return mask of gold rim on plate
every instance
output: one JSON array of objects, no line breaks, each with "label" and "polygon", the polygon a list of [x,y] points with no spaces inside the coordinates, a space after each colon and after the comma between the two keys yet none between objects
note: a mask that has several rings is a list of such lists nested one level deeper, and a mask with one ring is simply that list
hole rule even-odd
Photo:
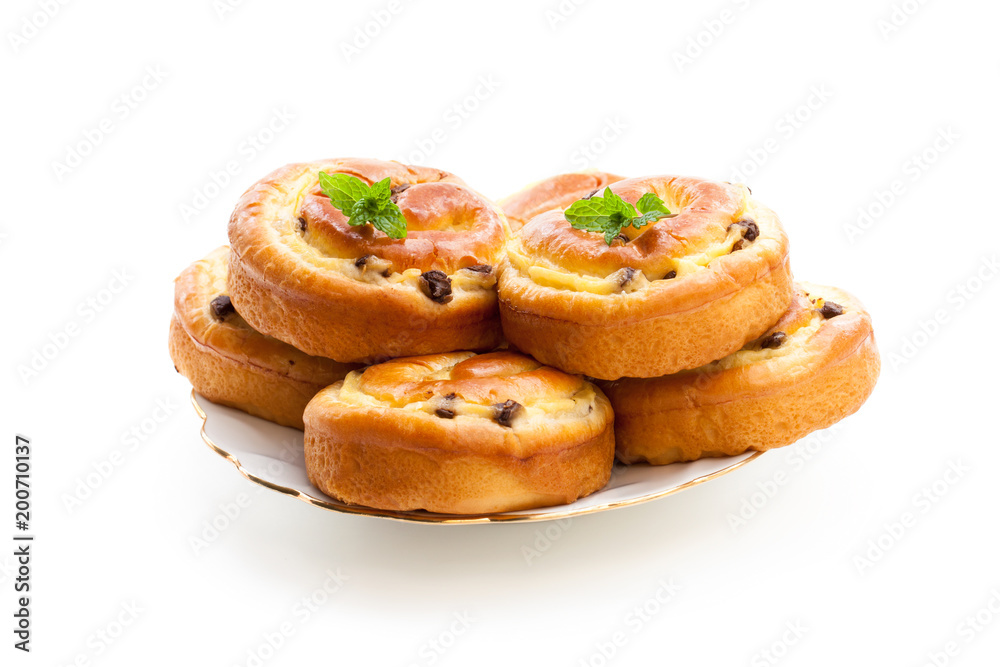
[{"label": "gold rim on plate", "polygon": [[268,481],[246,470],[237,457],[214,442],[206,432],[208,416],[198,401],[196,391],[192,390],[191,401],[202,422],[200,433],[202,440],[216,453],[231,462],[246,479],[261,486],[298,499],[308,504],[330,511],[381,518],[410,523],[453,524],[468,524],[533,522],[564,519],[636,505],[659,499],[703,483],[733,471],[756,459],[764,453],[759,451],[744,459],[724,468],[668,489],[638,497],[572,510],[553,511],[549,509],[516,514],[510,513],[466,515],[450,515],[421,511],[401,511],[383,510],[357,505],[349,505],[328,497],[319,498],[298,490]]}]

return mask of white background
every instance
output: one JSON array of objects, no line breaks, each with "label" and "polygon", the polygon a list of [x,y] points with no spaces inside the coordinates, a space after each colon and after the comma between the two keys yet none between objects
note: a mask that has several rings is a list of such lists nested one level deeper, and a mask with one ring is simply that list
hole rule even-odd
[{"label": "white background", "polygon": [[[3,664],[246,664],[337,665],[694,665],[995,664],[1000,651],[1000,567],[997,400],[997,151],[998,6],[994,2],[901,0],[652,2],[405,1],[323,2],[191,2],[53,2],[10,0],[3,6],[0,267],[5,288],[0,537],[13,535],[13,439],[20,432],[33,443],[33,652],[13,650],[12,547],[1,548]],[[870,402],[837,428],[761,459],[726,477],[661,501],[557,524],[426,526],[339,515],[254,487],[201,442],[185,379],[175,374],[165,348],[175,274],[225,240],[226,219],[243,188],[282,163],[337,156],[367,156],[418,161],[450,170],[494,198],[553,173],[591,166],[625,174],[678,173],[749,182],[756,197],[777,211],[789,232],[796,276],[852,290],[871,310],[885,365]],[[206,525],[241,501],[245,506],[214,539]],[[287,623],[292,632],[274,652],[265,643]],[[334,594],[317,593],[337,570],[343,582]],[[304,618],[302,598],[326,599]],[[680,587],[668,602],[660,581]]]}]

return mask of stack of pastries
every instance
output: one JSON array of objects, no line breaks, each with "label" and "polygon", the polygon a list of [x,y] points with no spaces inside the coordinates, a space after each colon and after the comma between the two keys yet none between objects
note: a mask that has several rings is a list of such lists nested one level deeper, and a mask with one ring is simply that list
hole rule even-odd
[{"label": "stack of pastries", "polygon": [[[869,315],[854,297],[838,289],[794,281],[789,266],[788,239],[775,213],[753,199],[745,185],[670,176],[627,178],[594,171],[554,176],[494,203],[447,171],[370,159],[335,159],[284,166],[257,182],[241,197],[229,221],[229,244],[190,266],[177,278],[169,341],[174,365],[205,398],[305,432],[305,462],[311,482],[342,503],[399,511],[422,510],[450,514],[483,514],[570,503],[607,485],[614,462],[660,465],[785,446],[856,411],[873,390],[880,364]],[[575,215],[613,200],[626,214],[604,235]]]}]

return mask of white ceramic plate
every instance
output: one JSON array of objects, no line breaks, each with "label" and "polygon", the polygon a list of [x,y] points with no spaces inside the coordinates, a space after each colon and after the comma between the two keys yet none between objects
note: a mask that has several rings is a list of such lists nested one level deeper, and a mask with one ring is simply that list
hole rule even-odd
[{"label": "white ceramic plate", "polygon": [[744,465],[761,455],[758,451],[733,457],[705,459],[693,462],[663,466],[635,465],[616,465],[609,484],[599,491],[568,505],[486,515],[449,515],[420,511],[407,512],[387,511],[342,503],[324,494],[308,480],[303,460],[303,432],[284,427],[230,408],[215,404],[192,391],[192,403],[203,421],[201,432],[203,440],[217,453],[230,461],[250,481],[324,509],[411,522],[455,524],[554,520],[629,506],[664,497],[718,477]]}]

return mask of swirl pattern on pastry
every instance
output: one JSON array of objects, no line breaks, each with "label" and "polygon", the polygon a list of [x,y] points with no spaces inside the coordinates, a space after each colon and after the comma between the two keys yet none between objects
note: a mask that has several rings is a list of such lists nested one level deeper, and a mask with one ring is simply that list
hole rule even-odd
[{"label": "swirl pattern on pastry", "polygon": [[605,395],[591,383],[510,351],[482,354],[459,352],[398,359],[357,371],[316,395],[305,411],[305,446],[307,471],[312,482],[324,492],[344,502],[394,510],[425,510],[454,514],[477,514],[569,503],[606,485],[613,461],[613,414]]},{"label": "swirl pattern on pastry", "polygon": [[[283,166],[257,183],[244,194],[233,213],[228,227],[232,250],[229,285],[233,302],[252,326],[310,353],[349,362],[382,360],[396,356],[466,349],[491,349],[500,343],[494,273],[508,233],[506,221],[498,207],[451,174],[435,169],[367,159],[340,159]],[[394,200],[407,219],[407,238],[395,240],[368,224],[353,226],[319,189],[318,172],[350,174],[369,184],[390,178]]]},{"label": "swirl pattern on pastry", "polygon": [[321,389],[343,378],[357,366],[308,355],[287,344],[253,330],[232,306],[226,287],[229,247],[223,246],[186,268],[175,281],[175,303],[170,325],[169,347],[171,356],[178,371],[190,380],[196,391],[210,400],[280,424],[302,429],[305,405]]},{"label": "swirl pattern on pastry", "polygon": [[854,297],[837,288],[801,283],[787,312],[765,334],[734,353],[702,367],[665,377],[646,379],[627,378],[601,384],[615,408],[618,458],[627,463],[646,461],[657,465],[706,457],[731,456],[750,450],[762,451],[791,444],[814,430],[825,428],[856,411],[870,395],[879,374],[880,360],[869,315]]},{"label": "swirl pattern on pastry", "polygon": [[612,184],[609,189],[633,204],[645,193],[656,193],[675,214],[637,229],[628,226],[609,247],[602,235],[573,228],[559,208],[540,214],[522,227],[509,241],[499,283],[502,322],[508,341],[544,362],[572,372],[609,380],[621,377],[655,377],[698,366],[735,351],[767,329],[788,306],[792,291],[787,237],[773,212],[753,200],[746,186],[671,176],[630,178]]},{"label": "swirl pattern on pastry", "polygon": [[588,170],[557,175],[531,184],[498,202],[506,216],[512,231],[516,231],[533,218],[542,213],[554,209],[565,209],[575,201],[592,194],[615,182],[620,181],[624,177],[594,170]]}]

